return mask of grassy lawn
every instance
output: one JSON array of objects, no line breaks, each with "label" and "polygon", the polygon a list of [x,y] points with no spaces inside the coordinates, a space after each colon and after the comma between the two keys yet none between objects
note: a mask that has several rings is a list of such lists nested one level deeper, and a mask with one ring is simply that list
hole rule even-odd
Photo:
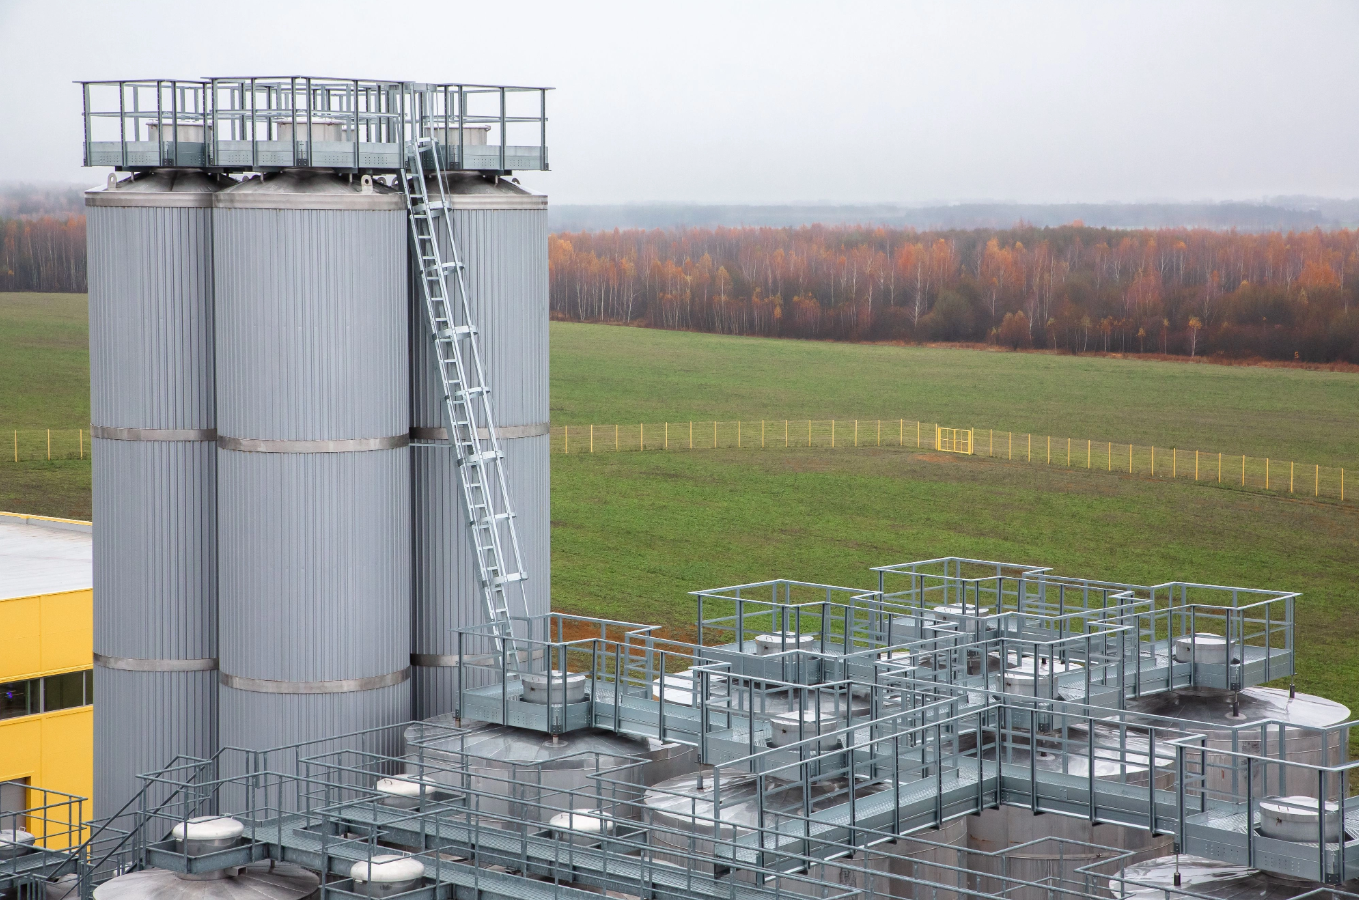
[{"label": "grassy lawn", "polygon": [[1242,454],[1359,470],[1359,374],[1241,367],[1025,353],[776,340],[567,323],[552,323],[552,424],[601,424],[746,418],[921,419],[951,425]]},{"label": "grassy lawn", "polygon": [[691,628],[696,608],[686,591],[782,577],[870,588],[877,584],[868,566],[951,555],[1050,565],[1060,573],[1141,583],[1183,580],[1302,591],[1298,606],[1298,688],[1327,695],[1359,710],[1359,591],[1353,580],[1355,549],[1359,544],[1359,508],[1268,497],[1201,485],[900,451],[745,453],[719,450],[700,453],[635,453],[553,456],[553,607],[571,612],[668,625],[681,633]]},{"label": "grassy lawn", "polygon": [[89,427],[90,407],[87,298],[80,294],[0,293],[0,430]]},{"label": "grassy lawn", "polygon": [[[1299,686],[1359,708],[1359,588],[1353,578],[1359,538],[1359,508],[1162,480],[885,449],[830,453],[820,451],[578,454],[553,456],[553,593],[557,609],[689,629],[694,618],[693,589],[780,577],[871,587],[869,566],[943,554],[1050,564],[1061,573],[1140,582],[1181,579],[1303,591],[1299,607]],[[1359,469],[1359,375],[941,349],[762,340],[554,322],[552,329],[552,418],[555,425],[724,418],[905,417],[1020,431],[1264,455]],[[89,422],[84,296],[0,294],[0,429],[66,427]],[[90,463],[60,460],[0,465],[0,509],[76,517],[90,515]]]}]

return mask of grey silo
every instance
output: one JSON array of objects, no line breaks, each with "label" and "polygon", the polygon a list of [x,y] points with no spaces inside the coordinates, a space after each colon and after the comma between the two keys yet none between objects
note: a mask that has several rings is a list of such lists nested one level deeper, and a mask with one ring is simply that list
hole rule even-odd
[{"label": "grey silo", "polygon": [[[461,174],[446,176],[454,235],[463,262],[473,320],[477,325],[515,512],[527,580],[525,587],[528,615],[541,615],[550,611],[550,548],[547,197],[528,192],[504,179]],[[412,448],[412,508],[414,527],[414,714],[421,719],[452,711],[457,682],[455,629],[488,621],[456,473],[453,450],[445,443],[421,443]],[[433,362],[429,328],[418,288],[413,286],[411,298],[411,411],[416,440],[445,439],[444,401]],[[430,180],[430,195],[437,198],[439,188]],[[485,650],[464,646],[464,652]]]},{"label": "grey silo", "polygon": [[216,480],[211,202],[217,190],[230,183],[193,171],[159,170],[86,193],[89,272],[94,543],[95,763],[94,815],[111,816],[139,790],[137,774],[160,769],[176,756],[209,757],[217,749]]},{"label": "grey silo", "polygon": [[409,718],[411,576],[406,224],[403,198],[380,185],[314,171],[250,179],[217,196],[214,213],[218,402],[222,744],[255,748],[274,746]]}]

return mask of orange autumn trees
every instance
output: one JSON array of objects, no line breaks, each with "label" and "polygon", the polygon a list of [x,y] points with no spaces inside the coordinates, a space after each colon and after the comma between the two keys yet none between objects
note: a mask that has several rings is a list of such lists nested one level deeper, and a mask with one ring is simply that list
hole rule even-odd
[{"label": "orange autumn trees", "polygon": [[1350,230],[1252,234],[1184,229],[1130,231],[1073,226],[932,232],[875,227],[696,228],[555,234],[550,240],[551,308],[557,318],[727,333],[861,341],[986,341],[1012,347],[1032,346],[1079,351],[1160,352],[1359,362],[1359,306],[1353,273],[1359,265],[1359,234]]}]

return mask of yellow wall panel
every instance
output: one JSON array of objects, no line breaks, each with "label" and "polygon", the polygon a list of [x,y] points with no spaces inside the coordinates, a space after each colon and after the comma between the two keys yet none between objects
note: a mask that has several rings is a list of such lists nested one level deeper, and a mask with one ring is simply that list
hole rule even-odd
[{"label": "yellow wall panel", "polygon": [[85,590],[44,595],[42,599],[42,666],[46,672],[88,668],[92,665],[92,590]]},{"label": "yellow wall panel", "polygon": [[40,638],[42,597],[26,597],[4,600],[0,600],[0,681],[10,681],[32,676],[41,671],[41,643]]},{"label": "yellow wall panel", "polygon": [[92,741],[93,719],[92,707],[87,706],[42,715],[42,782],[34,781],[40,786],[86,797],[92,796]]},{"label": "yellow wall panel", "polygon": [[0,720],[0,781],[28,777],[34,785],[39,784],[42,768],[42,716],[28,716],[17,718]]}]

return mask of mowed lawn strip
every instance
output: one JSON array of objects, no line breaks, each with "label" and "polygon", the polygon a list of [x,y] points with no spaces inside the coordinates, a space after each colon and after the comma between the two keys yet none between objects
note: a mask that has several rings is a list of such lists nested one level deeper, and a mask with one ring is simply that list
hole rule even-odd
[{"label": "mowed lawn strip", "polygon": [[[5,437],[2,430],[87,428],[90,420],[90,387],[87,297],[83,294],[0,293],[0,438]],[[9,443],[0,439],[0,452]]]},{"label": "mowed lawn strip", "polygon": [[1048,354],[749,338],[612,326],[555,322],[551,324],[553,425],[578,425],[723,419],[918,419],[958,427],[976,427],[1065,438],[1219,452],[1359,470],[1359,376],[1353,373],[1150,361]]},{"label": "mowed lawn strip", "polygon": [[691,633],[697,606],[688,591],[782,577],[870,588],[877,586],[870,566],[949,555],[1049,565],[1065,574],[1141,583],[1180,580],[1297,591],[1299,689],[1320,693],[1359,709],[1359,589],[1353,580],[1354,548],[1359,545],[1359,510],[1327,504],[1258,496],[1215,487],[887,450],[761,454],[719,450],[700,454],[634,453],[556,456],[553,465],[553,605],[566,612],[666,625],[679,634]]}]

